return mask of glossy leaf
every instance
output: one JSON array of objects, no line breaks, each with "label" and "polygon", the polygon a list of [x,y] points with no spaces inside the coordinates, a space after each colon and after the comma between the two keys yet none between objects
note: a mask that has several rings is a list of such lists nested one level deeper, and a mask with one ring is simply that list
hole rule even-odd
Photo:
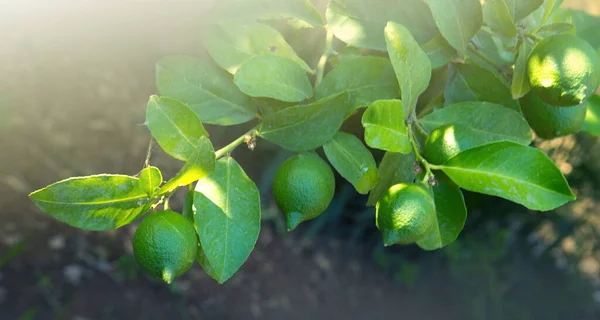
[{"label": "glossy leaf", "polygon": [[483,10],[484,22],[494,30],[498,31],[503,35],[507,37],[515,37],[517,34],[517,29],[514,22],[512,17],[508,6],[505,0],[486,0],[482,6]]},{"label": "glossy leaf", "polygon": [[400,183],[408,183],[413,182],[415,178],[415,174],[413,170],[413,165],[416,159],[414,153],[403,154],[390,152],[386,152],[383,157],[378,167],[379,183],[370,191],[367,203],[368,206],[374,206],[383,194],[393,185]]},{"label": "glossy leaf", "polygon": [[522,19],[531,13],[543,4],[544,0],[505,0],[508,6],[511,15],[514,21],[517,21]]},{"label": "glossy leaf", "polygon": [[590,134],[600,136],[600,96],[594,95],[587,99],[587,110],[586,114],[585,121],[581,130]]},{"label": "glossy leaf", "polygon": [[293,26],[298,28],[317,27],[322,26],[323,22],[321,17],[316,9],[309,0],[219,0],[216,4],[213,14],[214,18],[217,23],[234,23],[238,24],[243,23],[254,22],[257,20],[267,20],[282,19]]},{"label": "glossy leaf", "polygon": [[146,109],[146,124],[154,138],[164,151],[175,158],[185,161],[189,160],[195,155],[197,148],[197,141],[202,137],[207,137],[208,135],[202,124],[196,115],[190,108],[178,101],[169,98],[154,96],[151,96]]},{"label": "glossy leaf", "polygon": [[91,176],[71,178],[57,182],[28,195],[38,207],[56,219],[60,221],[81,229],[99,231],[115,229],[130,223],[146,212],[156,201],[148,197],[145,189],[140,185],[140,181],[136,178],[123,175],[108,175],[104,174]]},{"label": "glossy leaf", "polygon": [[436,209],[436,224],[433,231],[428,234],[425,238],[419,240],[415,243],[424,250],[435,250],[443,247],[455,241],[463,228],[467,217],[467,211],[463,195],[459,188],[443,180],[439,180],[439,185],[433,188],[434,201]]},{"label": "glossy leaf", "polygon": [[194,209],[194,219],[202,250],[203,256],[199,261],[210,276],[220,283],[225,282],[236,272],[247,259],[252,251],[259,235],[261,215],[260,210],[260,197],[258,188],[233,158],[226,157],[218,160],[215,171],[207,177],[199,181],[196,185],[193,203]]},{"label": "glossy leaf", "polygon": [[459,102],[474,101],[484,101],[496,103],[512,109],[519,111],[520,107],[516,101],[512,99],[511,91],[505,82],[487,69],[468,63],[466,64],[451,64],[450,77],[445,92],[445,105]]},{"label": "glossy leaf", "polygon": [[421,45],[421,49],[426,53],[430,60],[432,69],[439,68],[449,63],[457,54],[456,50],[444,39],[441,33],[437,33],[432,39],[425,43]]},{"label": "glossy leaf", "polygon": [[426,4],[421,0],[408,0],[398,1],[376,0],[369,1],[359,0],[334,0],[329,3],[326,13],[327,22],[336,37],[352,46],[377,50],[386,51],[386,44],[383,32],[387,22],[391,21],[405,26],[419,43],[424,43],[428,41],[436,34],[437,30],[430,11]]},{"label": "glossy leaf", "polygon": [[503,141],[489,144],[463,151],[440,166],[441,170],[454,182],[463,189],[476,192],[501,197],[520,204],[532,210],[546,211],[554,209],[570,201],[575,199],[564,176],[552,161],[541,151],[532,147],[527,147],[513,142]]},{"label": "glossy leaf", "polygon": [[187,56],[176,55],[167,57],[158,61],[156,65],[156,85],[160,95],[172,98],[187,104],[196,114],[202,122],[221,125],[232,125],[246,122],[256,117],[256,107],[252,105],[250,99],[246,96],[233,84],[231,75],[206,61]]},{"label": "glossy leaf", "polygon": [[246,94],[253,97],[266,97],[288,102],[300,102],[313,96],[312,87],[305,70],[295,62],[286,58],[274,55],[258,55],[245,62],[237,71],[234,77],[234,81],[240,90]]},{"label": "glossy leaf", "polygon": [[527,40],[525,40],[520,44],[518,54],[513,73],[511,84],[511,91],[513,99],[518,99],[524,96],[531,91],[531,87],[527,73],[527,63],[529,55],[533,47],[533,44]]},{"label": "glossy leaf", "polygon": [[474,35],[479,31],[483,23],[483,17],[482,8],[479,0],[425,0],[430,8],[437,26],[440,31],[449,44],[457,50],[462,56],[466,55],[469,42]]},{"label": "glossy leaf", "polygon": [[376,163],[371,153],[358,138],[353,135],[342,132],[337,132],[333,138],[323,146],[323,148],[328,160],[339,173],[343,177],[351,183],[360,194],[367,194],[378,182],[378,173]]},{"label": "glossy leaf", "polygon": [[354,109],[367,106],[379,99],[392,99],[400,97],[398,85],[393,68],[389,60],[383,57],[367,56],[357,56],[350,59],[342,59],[339,65],[331,70],[325,77],[319,86],[316,90],[316,96],[318,100],[344,92],[348,93],[349,102],[351,109]]},{"label": "glossy leaf", "polygon": [[398,81],[402,95],[402,101],[406,110],[410,111],[415,108],[419,95],[425,91],[429,83],[431,75],[431,64],[427,55],[419,46],[409,31],[403,26],[390,21],[385,28],[385,36],[388,53]]},{"label": "glossy leaf", "polygon": [[211,30],[205,37],[203,42],[208,52],[216,63],[230,73],[235,74],[238,68],[246,61],[258,55],[265,54],[271,54],[287,58],[295,62],[307,71],[311,71],[311,68],[296,54],[292,48],[286,41],[279,31],[267,25],[259,23],[252,23],[243,25],[235,24],[219,25]]},{"label": "glossy leaf", "polygon": [[399,100],[378,100],[368,107],[364,113],[362,119],[362,124],[365,129],[365,141],[370,147],[393,152],[405,153],[409,153],[412,149],[404,120],[404,108],[403,103]]},{"label": "glossy leaf", "polygon": [[148,166],[141,171],[139,175],[139,180],[140,186],[149,196],[153,196],[156,190],[162,183],[162,175],[160,170],[156,167],[152,166]]},{"label": "glossy leaf", "polygon": [[421,119],[421,124],[430,132],[443,125],[450,124],[456,124],[468,129],[488,142],[503,140],[513,141],[525,145],[530,145],[532,138],[531,132],[527,122],[520,113],[513,110],[497,104],[485,102],[463,102],[449,105],[441,109],[437,110]]},{"label": "glossy leaf", "polygon": [[291,151],[306,151],[311,150],[323,145],[332,138],[341,126],[348,111],[348,94],[342,93],[307,105],[300,105],[284,109],[264,116],[262,128],[259,133],[261,137]]}]

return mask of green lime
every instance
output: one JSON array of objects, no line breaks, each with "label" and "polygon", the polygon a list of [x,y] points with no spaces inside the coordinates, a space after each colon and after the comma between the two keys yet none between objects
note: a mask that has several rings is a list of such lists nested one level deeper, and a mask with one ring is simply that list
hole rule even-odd
[{"label": "green lime", "polygon": [[581,104],[588,96],[594,92],[600,82],[600,64],[598,55],[592,46],[584,40],[571,34],[560,34],[543,39],[535,45],[528,58],[528,75],[532,90],[542,101],[554,106],[572,106]]},{"label": "green lime", "polygon": [[314,152],[304,152],[296,155],[286,160],[279,168],[275,176],[273,184],[273,191],[274,199],[278,206],[286,216],[286,225],[289,231],[297,227],[300,223],[314,218],[321,214],[326,209],[333,198],[335,189],[335,179],[332,171],[328,164]]},{"label": "green lime", "polygon": [[190,221],[181,215],[173,211],[168,210],[147,215],[137,229],[133,238],[133,249],[135,258],[144,271],[153,277],[161,279],[170,284],[177,277],[189,270],[195,260],[198,247],[198,241],[194,226]]},{"label": "green lime", "polygon": [[585,102],[573,107],[558,107],[545,103],[534,94],[530,93],[520,99],[522,111],[531,128],[535,131],[536,135],[544,139],[550,139],[567,135],[578,132],[585,120],[587,105]]},{"label": "green lime", "polygon": [[421,184],[407,184],[401,183],[390,187],[377,203],[376,208],[376,224],[382,235],[384,244],[387,246],[394,244],[405,244],[412,243],[426,236],[432,229],[435,225],[436,217],[434,202],[429,190]]}]

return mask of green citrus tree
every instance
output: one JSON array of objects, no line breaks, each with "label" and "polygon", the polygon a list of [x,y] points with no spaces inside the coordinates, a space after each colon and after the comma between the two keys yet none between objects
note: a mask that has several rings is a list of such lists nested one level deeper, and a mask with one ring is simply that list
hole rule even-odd
[{"label": "green citrus tree", "polygon": [[[47,214],[72,226],[88,230],[110,230],[126,225],[147,214],[133,239],[136,259],[147,273],[169,282],[186,271],[195,260],[219,283],[225,282],[239,269],[251,253],[260,232],[261,208],[259,190],[232,156],[233,149],[245,144],[252,150],[262,138],[297,154],[281,165],[272,184],[275,201],[286,216],[288,230],[323,213],[333,198],[335,187],[334,170],[368,198],[367,205],[376,205],[376,224],[382,234],[384,245],[415,243],[425,250],[437,250],[456,240],[468,216],[461,189],[501,197],[537,211],[551,210],[576,199],[564,176],[546,154],[530,145],[535,135],[546,140],[580,131],[600,135],[600,97],[593,95],[600,81],[598,18],[561,8],[561,0],[411,0],[397,1],[331,0],[321,13],[309,0],[222,0],[211,13],[216,20],[202,41],[210,58],[179,55],[165,57],[156,63],[156,95],[149,97],[145,123],[154,139],[167,154],[185,163],[177,175],[164,179],[158,167],[147,165],[136,175],[103,174],[65,179],[29,194],[31,199]],[[247,133],[216,151],[203,124],[226,126],[247,126]],[[169,210],[169,198],[180,187],[189,189],[183,216]],[[362,125],[359,136],[339,130],[350,117],[360,117]],[[321,35],[323,46],[311,47],[303,42]],[[378,165],[372,154],[373,149],[386,151]],[[327,162],[314,151],[322,147]]]}]

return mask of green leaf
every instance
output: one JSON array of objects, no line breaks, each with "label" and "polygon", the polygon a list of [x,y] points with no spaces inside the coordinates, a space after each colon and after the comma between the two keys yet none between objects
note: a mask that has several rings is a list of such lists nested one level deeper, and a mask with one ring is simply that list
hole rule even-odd
[{"label": "green leaf", "polygon": [[202,124],[194,112],[185,105],[178,101],[168,98],[152,95],[149,100],[146,111],[146,124],[154,138],[164,151],[175,158],[186,161],[193,157],[196,151],[196,142],[202,137],[207,137],[208,135]]},{"label": "green leaf", "polygon": [[439,167],[454,182],[460,187],[470,191],[501,197],[520,204],[532,210],[546,211],[554,209],[576,198],[571,191],[565,178],[553,162],[541,151],[532,147],[527,147],[510,141],[501,141],[470,149],[460,153]]},{"label": "green leaf", "polygon": [[466,64],[451,64],[450,77],[445,92],[445,105],[459,102],[472,101],[485,101],[499,104],[520,112],[520,107],[516,101],[512,99],[511,91],[505,82],[492,72],[486,69],[467,62]]},{"label": "green leaf", "polygon": [[544,0],[505,0],[508,6],[511,15],[514,21],[518,21],[522,19],[527,16],[534,11],[543,4]]},{"label": "green leaf", "polygon": [[580,10],[570,10],[573,22],[576,27],[576,35],[581,38],[585,40],[597,50],[600,50],[600,34],[598,31],[600,27],[600,16],[594,16]]},{"label": "green leaf", "polygon": [[345,92],[310,104],[291,107],[264,116],[263,123],[260,133],[261,137],[291,151],[306,151],[314,149],[321,146],[331,139],[340,128],[348,111],[348,96]]},{"label": "green leaf", "polygon": [[156,167],[152,166],[148,166],[140,172],[139,177],[140,187],[146,192],[148,196],[153,196],[156,190],[162,183],[162,175],[160,170]]},{"label": "green leaf", "polygon": [[532,139],[531,131],[527,122],[520,113],[497,104],[485,102],[464,102],[447,106],[423,117],[420,121],[424,128],[430,132],[437,128],[447,124],[456,124],[468,129],[488,142],[503,140],[513,141],[520,144],[529,145]]},{"label": "green leaf", "polygon": [[426,53],[430,60],[432,69],[440,68],[450,62],[456,55],[456,51],[444,38],[441,33],[437,33],[432,39],[425,43],[421,45],[421,49]]},{"label": "green leaf", "polygon": [[392,99],[400,97],[398,85],[393,68],[389,60],[383,57],[367,56],[357,56],[350,59],[342,59],[339,65],[331,70],[325,77],[319,86],[316,90],[317,101],[346,91],[348,93],[351,110],[358,108],[367,106],[379,99]]},{"label": "green leaf", "polygon": [[365,129],[365,141],[370,147],[393,152],[405,153],[409,153],[412,149],[404,120],[404,107],[402,101],[398,100],[378,100],[368,107],[364,113],[362,119],[362,124]]},{"label": "green leaf", "polygon": [[252,24],[240,25],[236,24],[220,25],[211,30],[204,39],[203,43],[211,57],[215,60],[217,64],[232,74],[235,74],[238,68],[246,61],[258,55],[265,54],[271,54],[287,58],[295,62],[307,71],[311,71],[311,68],[296,54],[292,48],[286,41],[279,31],[267,25],[259,23],[250,23]]},{"label": "green leaf", "polygon": [[360,0],[334,0],[329,3],[326,13],[327,22],[336,37],[345,42],[356,47],[385,51],[386,45],[383,32],[387,22],[391,21],[405,26],[413,35],[418,43],[424,43],[428,41],[436,34],[437,30],[430,11],[422,0],[407,0],[399,1],[377,0],[368,1]]},{"label": "green leaf", "polygon": [[242,265],[246,261],[254,247],[259,235],[261,215],[260,210],[260,197],[258,188],[234,159],[230,157],[225,157],[218,160],[215,171],[207,177],[201,180],[196,184],[193,204],[194,208],[194,218],[204,258],[199,260],[205,269],[217,282],[222,283],[229,279]]},{"label": "green leaf", "polygon": [[433,187],[434,202],[436,209],[436,224],[434,230],[422,239],[415,243],[421,248],[429,251],[441,248],[455,241],[463,228],[467,217],[467,211],[462,193],[459,188],[443,180],[439,180],[438,186]]},{"label": "green leaf", "polygon": [[[546,0],[544,6],[544,10],[543,14],[542,23],[546,22],[555,11],[559,9],[563,2],[563,0]],[[532,6],[538,3],[540,3],[539,5],[541,6],[540,2],[544,3],[544,0],[531,0],[527,2],[532,4],[529,5]],[[512,2],[517,3],[520,1],[514,0],[512,0]]]},{"label": "green leaf", "polygon": [[158,190],[157,194],[162,195],[166,194],[181,186],[188,185],[200,179],[205,177],[215,170],[215,154],[211,141],[206,137],[201,137],[196,144],[196,150],[192,158],[188,161],[185,164],[175,176],[170,179]]},{"label": "green leaf", "polygon": [[319,13],[309,0],[221,0],[216,3],[213,14],[215,22],[222,23],[234,23],[238,24],[243,23],[254,22],[257,20],[267,20],[282,19],[295,27],[299,28],[318,27],[323,25],[322,19]]},{"label": "green leaf", "polygon": [[28,195],[38,207],[56,219],[77,228],[99,231],[115,229],[130,223],[147,211],[156,201],[149,197],[137,178],[123,175],[108,175],[104,174],[91,176],[71,178],[57,182]]},{"label": "green leaf", "polygon": [[575,25],[569,23],[563,22],[554,23],[542,26],[534,32],[539,36],[544,37],[548,37],[554,35],[566,33],[575,34]]},{"label": "green leaf", "polygon": [[518,99],[524,96],[531,91],[531,86],[529,82],[529,78],[527,74],[527,63],[529,55],[533,47],[533,44],[527,40],[524,40],[519,47],[519,50],[513,73],[511,84],[511,93],[513,99]]},{"label": "green leaf", "polygon": [[400,88],[402,95],[402,101],[407,111],[411,111],[415,108],[419,95],[425,91],[429,83],[431,76],[431,64],[427,55],[419,46],[409,31],[403,26],[390,21],[385,28],[385,37],[388,51]]},{"label": "green leaf", "polygon": [[367,201],[367,205],[374,206],[383,194],[393,185],[400,183],[408,183],[413,182],[416,176],[413,170],[413,166],[416,159],[414,153],[403,154],[390,152],[386,152],[381,161],[378,168],[379,181],[377,185],[371,190]]},{"label": "green leaf", "polygon": [[256,107],[251,104],[250,98],[244,95],[232,82],[232,78],[228,73],[205,61],[187,56],[176,55],[163,58],[156,63],[156,85],[160,95],[173,98],[187,104],[196,114],[201,122],[220,125],[233,125],[246,122],[256,117]]},{"label": "green leaf", "polygon": [[192,188],[187,193],[185,198],[184,200],[184,204],[182,212],[182,215],[192,222],[193,223],[195,223],[194,218],[194,212],[193,203],[195,192]]},{"label": "green leaf", "polygon": [[512,17],[508,6],[505,0],[486,0],[482,5],[483,10],[484,22],[494,30],[499,31],[503,35],[507,37],[515,37],[518,32]]},{"label": "green leaf", "polygon": [[258,55],[245,62],[237,71],[234,77],[234,81],[240,90],[250,96],[255,97],[265,97],[290,102],[300,102],[313,96],[312,87],[305,70],[295,62],[286,58],[274,55]]},{"label": "green leaf", "polygon": [[469,42],[474,35],[479,31],[483,23],[483,17],[482,8],[479,0],[425,0],[430,8],[437,26],[440,31],[449,44],[457,50],[461,56],[465,56],[466,54]]},{"label": "green leaf", "polygon": [[342,132],[337,132],[333,138],[323,146],[324,151],[329,161],[340,174],[343,177],[351,183],[360,194],[367,194],[378,182],[378,175],[376,163],[371,153],[363,144],[360,139],[350,134]]},{"label": "green leaf", "polygon": [[583,126],[581,130],[590,134],[600,136],[600,96],[594,95],[587,99],[587,110],[585,120]]}]

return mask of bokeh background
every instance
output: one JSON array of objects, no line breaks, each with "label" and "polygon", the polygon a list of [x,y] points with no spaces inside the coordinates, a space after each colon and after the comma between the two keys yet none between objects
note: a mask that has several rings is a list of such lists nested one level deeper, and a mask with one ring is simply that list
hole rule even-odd
[{"label": "bokeh background", "polygon": [[[56,1],[0,1],[0,319],[373,319],[394,318],[427,319],[600,319],[600,191],[600,139],[580,134],[537,144],[551,156],[568,178],[579,200],[550,213],[536,213],[497,198],[467,194],[469,217],[464,231],[455,243],[437,252],[423,252],[415,246],[383,248],[373,223],[374,209],[365,207],[366,198],[357,195],[350,186],[339,180],[336,198],[325,214],[290,234],[284,231],[281,217],[270,196],[270,182],[276,168],[289,154],[260,139],[254,152],[241,148],[233,154],[260,187],[263,198],[263,226],[257,247],[239,273],[223,285],[218,285],[196,264],[190,272],[169,286],[146,277],[137,266],[131,252],[131,240],[136,224],[106,233],[80,231],[55,221],[36,208],[27,197],[28,192],[69,176],[105,173],[136,174],[143,166],[150,135],[143,123],[147,97],[154,93],[154,62],[164,55],[181,53],[204,56],[200,40],[210,17],[211,1],[181,2],[155,1]],[[207,127],[216,149],[249,129],[246,125],[227,128]],[[170,178],[182,164],[165,156],[156,146],[151,161]],[[566,0],[564,5],[600,15],[599,0]],[[183,194],[176,194],[173,207],[180,207]],[[302,45],[311,48],[322,44],[317,40]]]}]

